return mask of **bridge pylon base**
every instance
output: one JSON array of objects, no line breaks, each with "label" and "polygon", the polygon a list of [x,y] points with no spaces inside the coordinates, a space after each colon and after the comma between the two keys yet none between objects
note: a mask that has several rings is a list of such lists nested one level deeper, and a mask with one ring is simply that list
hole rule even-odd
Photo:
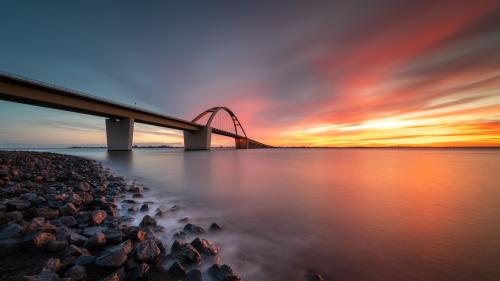
[{"label": "bridge pylon base", "polygon": [[211,135],[212,131],[211,127],[207,126],[204,127],[198,131],[184,131],[184,144],[185,150],[209,150],[211,146]]},{"label": "bridge pylon base", "polygon": [[106,127],[107,143],[107,147],[109,151],[129,151],[132,149],[133,137],[134,119],[124,118],[119,120],[115,119],[106,119]]},{"label": "bridge pylon base", "polygon": [[238,149],[248,149],[249,147],[249,142],[247,138],[235,138],[235,148]]}]

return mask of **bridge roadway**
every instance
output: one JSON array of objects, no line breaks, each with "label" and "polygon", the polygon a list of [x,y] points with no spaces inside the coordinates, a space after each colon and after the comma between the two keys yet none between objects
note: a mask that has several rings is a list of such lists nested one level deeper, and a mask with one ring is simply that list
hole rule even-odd
[{"label": "bridge roadway", "polygon": [[[109,100],[53,85],[25,78],[11,74],[0,72],[0,99],[8,101],[80,113],[108,118],[106,122],[107,137],[109,150],[130,150],[132,145],[133,127],[133,122],[180,130],[184,131],[185,143],[195,143],[191,147],[184,145],[187,150],[210,149],[210,134],[213,133],[234,138],[235,140],[236,148],[265,148],[269,146],[241,135],[215,128],[208,130],[206,126],[182,119],[145,110]],[[204,138],[201,142],[197,140],[200,136]]]}]

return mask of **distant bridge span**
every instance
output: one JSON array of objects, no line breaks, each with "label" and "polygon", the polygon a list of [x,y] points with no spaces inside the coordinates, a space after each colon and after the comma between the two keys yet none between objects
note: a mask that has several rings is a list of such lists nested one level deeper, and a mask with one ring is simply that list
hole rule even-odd
[{"label": "distant bridge span", "polygon": [[[99,116],[106,118],[106,129],[108,150],[131,150],[132,146],[134,122],[180,130],[184,131],[184,145],[186,150],[205,150],[210,149],[211,135],[213,133],[234,138],[236,149],[261,148],[269,148],[270,146],[248,138],[240,122],[234,113],[228,107],[216,107],[206,110],[191,121],[160,114],[75,91],[53,85],[24,78],[6,73],[0,73],[0,99],[15,102]],[[220,128],[212,127],[213,120],[221,110],[227,112],[231,118],[234,128],[234,132]],[[205,125],[199,123],[204,116],[209,116],[208,120]]]}]

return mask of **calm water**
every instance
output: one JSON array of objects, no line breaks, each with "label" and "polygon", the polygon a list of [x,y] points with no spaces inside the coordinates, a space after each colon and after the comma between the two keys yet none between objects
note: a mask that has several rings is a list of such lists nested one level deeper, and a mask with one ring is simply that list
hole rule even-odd
[{"label": "calm water", "polygon": [[438,280],[500,280],[500,150],[372,149],[327,149],[231,150],[204,152],[184,152],[180,150],[156,149],[138,149],[130,153],[109,153],[103,150],[79,150],[58,150],[58,152],[80,155],[102,161],[118,173],[145,184],[153,189],[150,194],[154,201],[162,206],[181,205],[181,211],[162,221],[171,232],[183,226],[175,222],[179,217],[188,216],[205,227],[214,220],[226,229],[222,234],[208,238],[222,246],[222,261],[231,265],[249,281],[276,280],[281,281],[302,280],[306,268],[317,270],[328,280]]}]

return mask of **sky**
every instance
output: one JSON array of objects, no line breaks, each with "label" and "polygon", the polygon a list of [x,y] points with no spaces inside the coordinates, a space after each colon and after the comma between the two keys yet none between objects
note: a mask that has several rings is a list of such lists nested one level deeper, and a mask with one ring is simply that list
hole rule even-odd
[{"label": "sky", "polygon": [[[267,144],[285,146],[500,146],[500,1],[400,1],[79,1],[21,1],[0,1],[0,70],[188,120],[212,106],[227,106],[235,112],[249,136]],[[0,101],[0,147],[62,147],[74,145],[106,145],[104,118]],[[134,144],[166,144],[182,146],[182,132],[137,124],[134,133]],[[230,145],[232,139],[216,137],[212,145]]]}]

